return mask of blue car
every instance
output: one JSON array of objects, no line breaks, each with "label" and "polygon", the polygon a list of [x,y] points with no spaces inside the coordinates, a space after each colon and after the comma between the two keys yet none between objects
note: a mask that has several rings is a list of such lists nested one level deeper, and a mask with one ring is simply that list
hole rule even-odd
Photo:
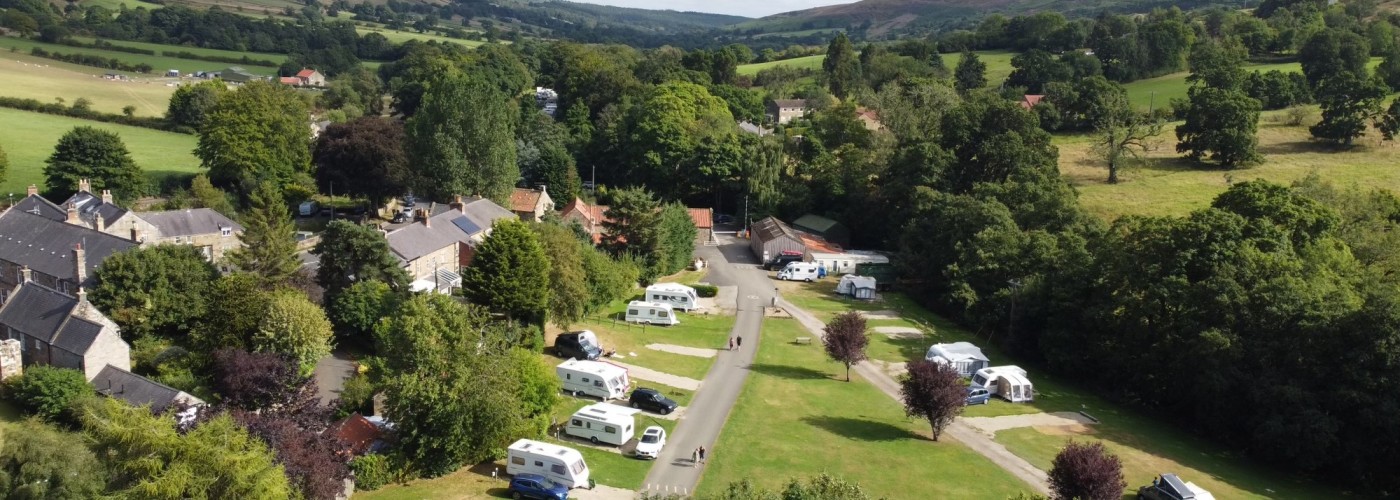
[{"label": "blue car", "polygon": [[967,388],[967,395],[965,404],[967,405],[988,404],[990,397],[989,391],[982,386],[972,385]]},{"label": "blue car", "polygon": [[523,499],[568,500],[568,489],[549,480],[542,475],[525,473],[516,475],[511,479],[508,490],[512,498],[518,500]]}]

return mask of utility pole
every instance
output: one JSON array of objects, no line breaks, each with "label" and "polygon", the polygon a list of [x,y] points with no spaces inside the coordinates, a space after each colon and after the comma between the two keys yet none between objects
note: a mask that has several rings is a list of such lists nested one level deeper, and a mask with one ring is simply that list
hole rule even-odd
[{"label": "utility pole", "polygon": [[591,169],[591,181],[590,194],[596,198],[596,192],[597,188],[596,181],[596,164],[590,165]]}]

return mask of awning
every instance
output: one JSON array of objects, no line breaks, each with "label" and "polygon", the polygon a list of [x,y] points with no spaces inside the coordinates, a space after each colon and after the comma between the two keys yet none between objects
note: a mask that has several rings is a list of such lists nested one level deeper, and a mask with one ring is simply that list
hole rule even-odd
[{"label": "awning", "polygon": [[462,279],[460,275],[451,271],[440,269],[437,272],[437,288],[444,289],[461,287]]}]

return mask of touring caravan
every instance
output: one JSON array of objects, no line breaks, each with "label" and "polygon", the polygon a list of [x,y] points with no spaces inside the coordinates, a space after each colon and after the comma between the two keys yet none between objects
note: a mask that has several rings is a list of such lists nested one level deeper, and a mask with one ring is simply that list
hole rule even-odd
[{"label": "touring caravan", "polygon": [[776,275],[779,280],[796,281],[804,281],[811,282],[820,278],[820,267],[817,263],[803,262],[791,262]]},{"label": "touring caravan", "polygon": [[688,311],[699,308],[698,301],[698,295],[695,289],[689,286],[675,283],[658,283],[645,288],[645,301],[668,304],[674,309]]},{"label": "touring caravan", "polygon": [[871,251],[851,250],[837,253],[827,252],[809,252],[810,260],[824,266],[830,274],[839,275],[858,273],[856,269],[858,265],[871,263],[886,264],[890,262],[887,256]]},{"label": "touring caravan", "polygon": [[836,293],[851,296],[858,299],[873,300],[876,294],[877,283],[875,278],[855,275],[852,274],[842,275],[836,289]]},{"label": "touring caravan", "polygon": [[603,401],[624,398],[630,385],[627,369],[612,364],[596,361],[569,359],[556,366],[556,372],[564,391],[576,395],[585,395],[599,398]]},{"label": "touring caravan", "polygon": [[668,326],[678,324],[678,320],[671,305],[665,303],[641,301],[633,301],[628,304],[625,320],[632,323],[643,323],[664,325]]},{"label": "touring caravan", "polygon": [[1011,402],[1028,402],[1034,400],[1034,391],[1033,384],[1029,381],[1026,371],[1014,365],[1009,365],[998,367],[989,367],[978,370],[972,377],[972,383],[986,388],[991,394],[999,396]]},{"label": "touring caravan", "polygon": [[585,407],[572,415],[564,429],[564,434],[589,440],[593,444],[605,443],[620,446],[631,440],[635,431],[635,414],[641,410],[604,403],[597,403]]},{"label": "touring caravan", "polygon": [[955,343],[933,344],[926,353],[926,360],[933,362],[950,365],[957,369],[962,376],[971,377],[979,370],[985,368],[989,365],[989,361],[979,348],[969,342],[953,342]]},{"label": "touring caravan", "polygon": [[511,475],[524,474],[539,474],[552,481],[568,488],[591,487],[590,472],[580,452],[571,448],[527,439],[520,439],[509,446],[508,451],[506,473]]}]

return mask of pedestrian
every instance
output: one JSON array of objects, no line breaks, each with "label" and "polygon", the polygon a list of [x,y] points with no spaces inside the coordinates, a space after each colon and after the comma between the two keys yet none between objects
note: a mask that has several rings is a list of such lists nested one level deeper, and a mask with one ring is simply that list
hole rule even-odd
[{"label": "pedestrian", "polygon": [[736,337],[736,343],[737,347],[741,349],[742,345],[742,337],[740,337],[742,336]]},{"label": "pedestrian", "polygon": [[696,449],[692,451],[692,463],[697,465],[700,461],[699,457],[700,449],[701,448],[696,448]]},{"label": "pedestrian", "polygon": [[731,351],[734,349],[734,338],[730,336],[729,341],[729,346],[728,346]]},{"label": "pedestrian", "polygon": [[700,464],[704,464],[706,460],[706,453],[707,451],[705,447],[701,446],[699,449],[699,454]]}]

